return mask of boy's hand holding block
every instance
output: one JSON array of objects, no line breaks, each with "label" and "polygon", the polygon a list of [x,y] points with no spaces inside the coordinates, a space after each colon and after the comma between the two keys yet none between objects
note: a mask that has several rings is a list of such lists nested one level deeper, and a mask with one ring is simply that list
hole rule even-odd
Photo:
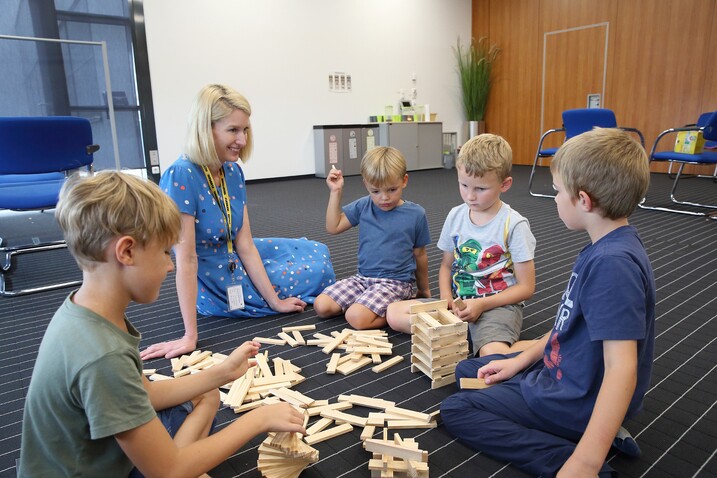
[{"label": "boy's hand holding block", "polygon": [[453,302],[454,306],[459,310],[463,310],[467,307],[465,303],[459,298],[461,297],[457,297]]}]

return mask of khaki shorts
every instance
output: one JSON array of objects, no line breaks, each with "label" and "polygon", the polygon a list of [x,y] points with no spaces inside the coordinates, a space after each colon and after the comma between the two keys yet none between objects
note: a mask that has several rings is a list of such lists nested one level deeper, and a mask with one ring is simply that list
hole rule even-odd
[{"label": "khaki shorts", "polygon": [[481,348],[485,345],[492,342],[503,342],[511,345],[516,342],[519,338],[523,320],[523,304],[498,307],[484,312],[475,323],[469,323],[469,335],[472,343],[474,355],[477,356]]}]

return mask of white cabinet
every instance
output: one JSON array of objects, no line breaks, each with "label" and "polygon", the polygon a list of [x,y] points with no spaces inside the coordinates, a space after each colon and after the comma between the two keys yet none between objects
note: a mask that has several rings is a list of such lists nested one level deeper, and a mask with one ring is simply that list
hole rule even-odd
[{"label": "white cabinet", "polygon": [[402,122],[400,123],[379,123],[379,139],[380,145],[394,147],[400,151],[406,159],[408,170],[415,170],[437,168],[442,168],[442,122]]}]

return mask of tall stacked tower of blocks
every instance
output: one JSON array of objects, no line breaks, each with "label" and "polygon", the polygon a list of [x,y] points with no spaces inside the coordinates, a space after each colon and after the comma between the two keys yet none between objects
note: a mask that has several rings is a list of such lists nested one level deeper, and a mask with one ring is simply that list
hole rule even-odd
[{"label": "tall stacked tower of blocks", "polygon": [[431,379],[431,389],[439,388],[455,382],[455,368],[459,361],[467,358],[469,353],[467,336],[468,323],[462,321],[447,309],[447,301],[443,300],[426,303],[418,304],[411,307],[412,354],[411,361],[411,372],[420,371]]}]

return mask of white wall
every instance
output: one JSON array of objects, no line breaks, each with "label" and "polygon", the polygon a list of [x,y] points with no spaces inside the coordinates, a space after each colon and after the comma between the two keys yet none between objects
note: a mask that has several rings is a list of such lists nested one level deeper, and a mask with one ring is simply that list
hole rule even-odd
[{"label": "white wall", "polygon": [[[418,104],[428,103],[446,131],[461,131],[464,123],[453,49],[459,35],[465,43],[471,36],[471,0],[238,0],[145,0],[144,8],[161,168],[166,169],[183,149],[187,115],[190,103],[200,88],[207,83],[226,83],[244,94],[254,109],[251,118],[255,141],[254,155],[244,167],[248,180],[310,174],[314,173],[313,125],[367,122],[370,115],[382,114],[385,105],[397,103],[399,89],[411,90],[413,73],[417,78]],[[333,93],[328,90],[328,75],[333,72],[351,73],[353,92]]]}]

